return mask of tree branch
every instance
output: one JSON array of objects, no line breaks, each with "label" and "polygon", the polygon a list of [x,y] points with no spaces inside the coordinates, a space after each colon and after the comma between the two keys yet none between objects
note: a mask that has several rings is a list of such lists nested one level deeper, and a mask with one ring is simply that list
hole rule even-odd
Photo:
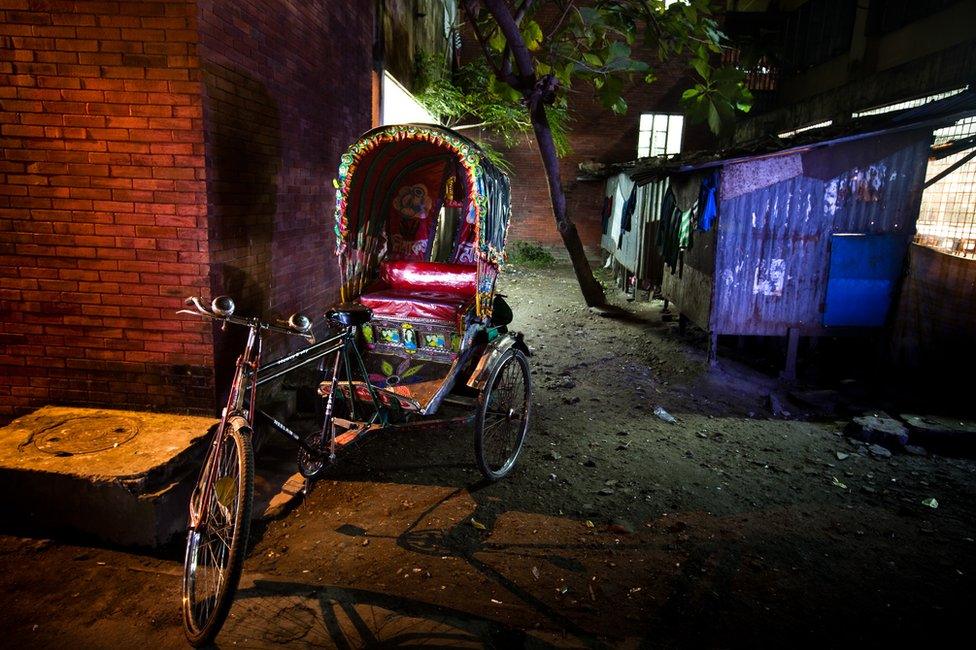
[{"label": "tree branch", "polygon": [[468,18],[481,49],[486,62],[498,78],[515,87],[518,81],[515,76],[511,73],[511,66],[507,56],[501,65],[497,64],[492,55],[492,50],[481,30],[479,29],[476,18],[479,8],[479,4],[478,0],[464,0],[463,5],[464,11]]},{"label": "tree branch", "polygon": [[[512,72],[511,61],[511,49],[506,40],[506,45],[502,55],[501,67],[503,75],[511,76]],[[516,25],[520,25],[525,16],[533,3],[533,0],[523,0],[522,4],[515,14],[514,18]]]},{"label": "tree branch", "polygon": [[[526,45],[513,16],[503,0],[483,0],[484,5],[494,19],[505,38],[518,71],[517,83],[507,82],[527,96],[531,92],[535,84],[535,67],[530,53]],[[467,0],[466,6],[473,0]]]},{"label": "tree branch", "polygon": [[533,0],[523,0],[522,4],[515,14],[514,18],[516,25],[520,25],[526,14],[533,4]]}]

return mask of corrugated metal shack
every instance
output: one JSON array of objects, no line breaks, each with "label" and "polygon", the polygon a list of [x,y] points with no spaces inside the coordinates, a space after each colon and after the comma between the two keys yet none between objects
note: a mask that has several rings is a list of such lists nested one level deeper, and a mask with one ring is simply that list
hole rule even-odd
[{"label": "corrugated metal shack", "polygon": [[[788,336],[786,376],[794,375],[798,337],[862,333],[888,324],[905,268],[906,252],[914,234],[934,127],[952,120],[931,105],[891,118],[880,128],[818,139],[773,151],[726,153],[714,159],[663,158],[638,161],[630,177],[639,185],[668,183],[670,194],[663,201],[657,246],[666,261],[661,293],[682,316],[710,333],[709,359],[714,363],[719,335]],[[702,204],[708,199],[702,183],[713,183],[713,212],[705,219]]]}]

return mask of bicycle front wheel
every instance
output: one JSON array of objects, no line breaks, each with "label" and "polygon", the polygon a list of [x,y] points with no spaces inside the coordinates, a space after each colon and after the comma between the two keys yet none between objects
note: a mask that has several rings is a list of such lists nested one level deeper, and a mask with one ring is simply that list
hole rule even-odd
[{"label": "bicycle front wheel", "polygon": [[243,417],[231,418],[220,433],[219,449],[209,456],[210,472],[206,466],[192,498],[202,500],[198,505],[201,514],[199,524],[189,529],[184,566],[182,608],[185,633],[191,645],[200,646],[211,643],[224,623],[234,597],[242,570],[247,543],[253,494],[253,453],[249,428]]}]

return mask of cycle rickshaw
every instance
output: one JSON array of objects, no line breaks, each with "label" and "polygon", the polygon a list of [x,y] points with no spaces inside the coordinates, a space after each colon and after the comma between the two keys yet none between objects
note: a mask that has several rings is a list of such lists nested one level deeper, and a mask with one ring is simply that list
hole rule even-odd
[{"label": "cycle rickshaw", "polygon": [[[188,298],[186,312],[248,327],[248,340],[238,362],[228,400],[191,499],[183,585],[183,620],[188,639],[196,646],[212,642],[227,616],[244,562],[253,490],[253,455],[251,440],[256,415],[298,444],[298,468],[309,480],[335,460],[338,451],[374,431],[475,420],[475,462],[487,480],[499,480],[512,471],[530,425],[531,387],[527,348],[520,333],[508,331],[513,312],[494,289],[504,250],[510,215],[510,181],[470,139],[441,126],[412,124],[380,127],[366,133],[342,155],[336,187],[335,233],[342,301],[326,312],[331,334],[316,344],[310,319],[300,314],[272,324],[234,314],[233,300],[218,296],[209,307],[198,298]],[[323,405],[321,429],[302,435],[257,408],[257,387],[312,362],[318,362],[324,380],[318,385]],[[261,336],[266,330],[305,337],[310,345],[275,361],[261,364]],[[468,409],[465,416],[438,417],[444,406]]]}]

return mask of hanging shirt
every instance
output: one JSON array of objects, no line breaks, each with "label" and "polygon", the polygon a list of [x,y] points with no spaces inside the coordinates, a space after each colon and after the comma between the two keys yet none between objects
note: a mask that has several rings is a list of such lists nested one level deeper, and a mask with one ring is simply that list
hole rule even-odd
[{"label": "hanging shirt", "polygon": [[719,180],[718,171],[714,171],[706,174],[702,177],[697,205],[697,220],[698,228],[703,231],[710,230],[712,222],[716,217],[718,213],[718,207],[716,198],[716,194]]},{"label": "hanging shirt", "polygon": [[632,217],[635,211],[637,203],[638,188],[636,182],[632,187],[630,194],[625,203],[622,211],[621,224],[621,230],[628,232],[632,229]]}]

